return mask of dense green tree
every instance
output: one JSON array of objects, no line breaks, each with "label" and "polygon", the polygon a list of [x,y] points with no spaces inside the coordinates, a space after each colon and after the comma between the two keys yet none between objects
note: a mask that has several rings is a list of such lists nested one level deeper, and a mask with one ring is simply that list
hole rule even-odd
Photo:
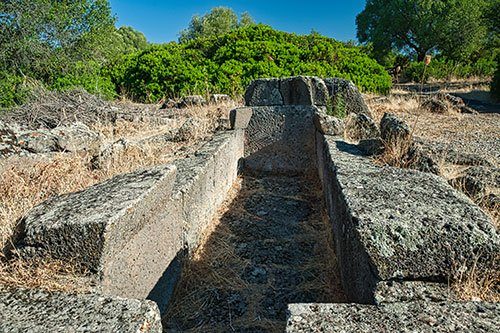
[{"label": "dense green tree", "polygon": [[215,7],[208,13],[202,16],[197,15],[193,16],[188,28],[180,32],[180,36],[179,41],[182,43],[201,37],[214,37],[222,35],[238,28],[239,27],[247,26],[253,24],[254,22],[250,15],[246,12],[242,14],[240,20],[238,20],[238,16],[232,9],[225,7]]},{"label": "dense green tree", "polygon": [[150,47],[143,51],[125,56],[110,69],[112,80],[121,92],[138,101],[156,101],[165,97],[174,97],[184,94],[227,93],[236,96],[243,93],[245,89],[252,80],[265,77],[283,77],[297,75],[313,75],[323,77],[342,77],[354,81],[363,91],[386,92],[390,89],[391,79],[382,66],[368,56],[360,47],[351,46],[316,33],[302,36],[275,30],[266,25],[250,25],[217,37],[198,38],[182,44],[172,43]]},{"label": "dense green tree", "polygon": [[119,54],[126,54],[146,49],[149,45],[147,40],[145,36],[142,32],[138,31],[131,27],[123,26],[116,30],[115,37],[116,46],[118,49],[116,53]]},{"label": "dense green tree", "polygon": [[484,18],[485,9],[487,8],[488,0],[367,0],[365,9],[356,18],[358,39],[363,43],[372,43],[377,58],[381,58],[390,51],[396,50],[403,53],[414,55],[420,62],[428,53],[445,55],[448,59],[458,60],[464,60],[484,45],[487,29],[487,25]]},{"label": "dense green tree", "polygon": [[91,60],[99,64],[103,64],[109,55],[108,45],[113,36],[115,20],[111,14],[111,10],[107,0],[3,0],[0,4],[0,70],[30,76],[43,81],[50,81],[51,77],[70,70],[75,64]]}]

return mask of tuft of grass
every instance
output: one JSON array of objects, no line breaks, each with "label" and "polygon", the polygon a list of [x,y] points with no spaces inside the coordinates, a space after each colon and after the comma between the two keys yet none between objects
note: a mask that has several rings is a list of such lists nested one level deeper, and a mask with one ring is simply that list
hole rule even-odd
[{"label": "tuft of grass", "polygon": [[[51,197],[79,191],[119,174],[132,172],[138,169],[168,163],[194,151],[202,144],[203,140],[209,138],[219,126],[219,119],[224,118],[232,105],[228,104],[212,105],[176,111],[172,127],[145,121],[120,121],[115,124],[95,122],[92,128],[103,135],[109,143],[122,138],[138,142],[127,147],[118,154],[114,155],[106,164],[97,169],[93,166],[91,153],[58,153],[24,157],[14,156],[0,161],[0,250],[11,248],[15,240],[15,232],[18,221],[34,207]],[[72,277],[82,275],[69,264],[56,261],[38,261],[17,259],[7,260],[0,251],[0,284],[10,285],[43,287],[49,290],[63,290],[66,283],[68,291],[79,285],[72,282]],[[200,125],[192,129],[192,133],[182,142],[164,141],[159,144],[139,141],[163,133],[168,129],[177,130],[187,119],[195,118]],[[29,280],[30,275],[34,280]]]},{"label": "tuft of grass", "polygon": [[10,261],[6,261],[0,260],[0,286],[7,287],[33,289],[40,289],[50,291],[56,291],[82,293],[86,293],[91,291],[94,284],[89,278],[85,277],[86,273],[74,265],[58,260],[31,260],[15,259]]},{"label": "tuft of grass", "polygon": [[477,258],[471,263],[470,267],[463,265],[457,269],[457,277],[451,285],[452,289],[458,297],[460,299],[466,301],[500,302],[500,271],[498,271],[498,267],[500,259],[500,255],[498,255],[489,263],[488,267],[479,267]]}]

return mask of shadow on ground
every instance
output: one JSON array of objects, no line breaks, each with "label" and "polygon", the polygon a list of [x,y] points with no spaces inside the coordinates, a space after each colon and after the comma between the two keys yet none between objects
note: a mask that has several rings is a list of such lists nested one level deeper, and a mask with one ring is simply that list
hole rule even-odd
[{"label": "shadow on ground", "polygon": [[323,302],[327,303],[344,302],[345,298],[341,290],[340,281],[329,223],[326,217],[318,180],[312,177],[267,175],[259,177],[245,175],[243,179],[242,187],[238,195],[217,222],[216,228],[185,269],[163,321],[165,332],[284,332],[287,304],[294,303]]}]

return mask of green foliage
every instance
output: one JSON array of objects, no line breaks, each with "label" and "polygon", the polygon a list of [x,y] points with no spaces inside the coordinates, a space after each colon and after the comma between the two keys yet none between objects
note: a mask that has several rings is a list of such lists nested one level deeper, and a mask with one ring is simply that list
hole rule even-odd
[{"label": "green foliage", "polygon": [[242,93],[247,85],[254,79],[265,77],[281,77],[297,75],[311,75],[323,77],[340,77],[352,80],[364,91],[379,92],[385,93],[391,88],[391,79],[382,66],[368,57],[364,51],[357,47],[347,45],[315,33],[303,36],[278,31],[264,25],[251,25],[231,32],[219,37],[198,38],[183,44],[170,43],[165,45],[152,47],[144,51],[124,57],[110,68],[110,74],[119,91],[139,101],[155,101],[165,96],[170,97],[188,93],[204,94],[210,92],[237,95]]},{"label": "green foliage", "polygon": [[9,74],[5,72],[0,72],[0,107],[11,107],[23,103],[28,95],[29,91],[24,84],[24,80],[22,77]]},{"label": "green foliage", "polygon": [[438,80],[448,80],[454,78],[459,78],[464,79],[472,77],[489,77],[493,75],[497,66],[496,61],[486,58],[482,58],[473,63],[467,63],[442,60],[433,60],[428,67],[424,70],[425,64],[422,62],[413,62],[405,69],[404,74],[407,78],[415,82],[427,81],[432,78]]},{"label": "green foliage", "polygon": [[22,102],[27,90],[19,90],[21,77],[36,81],[49,88],[63,90],[79,87],[108,98],[113,98],[116,94],[116,89],[109,76],[105,76],[101,69],[103,65],[128,53],[135,52],[147,48],[147,42],[143,34],[128,27],[114,28],[115,19],[112,14],[108,0],[73,0],[69,1],[47,0],[17,0],[0,2],[0,83],[2,87],[2,106],[10,106]]},{"label": "green foliage", "polygon": [[108,46],[106,40],[114,32],[114,20],[107,0],[77,0],[67,1],[45,0],[17,0],[15,1],[1,1],[0,6],[0,44],[3,48],[0,52],[0,70],[5,70],[15,74],[20,73],[45,80],[49,80],[72,67],[76,62],[92,60],[102,63],[106,60]]},{"label": "green foliage", "polygon": [[132,28],[132,27],[123,26],[115,31],[116,42],[115,40],[117,50],[116,54],[127,54],[139,51],[144,50],[148,47],[148,42],[144,34]]},{"label": "green foliage", "polygon": [[497,63],[497,68],[494,75],[491,85],[491,93],[494,98],[498,101],[500,101],[500,68],[498,65],[498,60]]},{"label": "green foliage", "polygon": [[326,107],[326,112],[327,114],[338,118],[341,119],[345,118],[347,116],[346,101],[345,97],[344,97],[343,93],[339,92],[340,93],[337,93],[333,99],[328,99]]},{"label": "green foliage", "polygon": [[203,16],[199,16],[197,15],[193,16],[188,28],[180,32],[179,42],[183,43],[201,37],[214,37],[222,35],[238,28],[254,24],[254,22],[250,15],[246,12],[241,15],[240,21],[238,21],[238,16],[232,9],[225,7],[215,7],[208,13]]},{"label": "green foliage", "polygon": [[436,53],[441,54],[452,60],[465,60],[483,47],[487,33],[488,24],[484,16],[489,2],[485,0],[445,0],[441,1],[429,0],[368,0],[365,8],[356,18],[358,39],[363,43],[372,43],[376,58],[380,61],[388,53],[394,50],[404,54],[412,54],[416,56],[417,60],[422,61],[425,55],[429,53]]},{"label": "green foliage", "polygon": [[116,95],[116,88],[110,77],[103,74],[100,66],[95,62],[90,61],[85,63],[81,62],[76,64],[72,71],[56,78],[53,82],[50,88],[61,91],[71,90],[77,87],[84,88],[87,92],[98,95],[106,99],[113,99]]}]

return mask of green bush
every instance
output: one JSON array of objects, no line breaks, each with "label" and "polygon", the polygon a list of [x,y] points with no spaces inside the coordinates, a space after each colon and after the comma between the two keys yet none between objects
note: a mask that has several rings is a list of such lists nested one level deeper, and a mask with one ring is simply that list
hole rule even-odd
[{"label": "green bush", "polygon": [[496,61],[489,58],[481,58],[473,63],[462,63],[437,59],[433,60],[423,73],[425,66],[423,62],[413,62],[405,69],[404,74],[405,77],[415,82],[425,82],[431,79],[440,80],[448,80],[453,78],[464,79],[475,77],[490,77],[494,74],[496,67]]},{"label": "green bush", "polygon": [[500,101],[500,67],[497,67],[494,77],[491,84],[491,93],[494,98],[498,101]]},{"label": "green bush", "polygon": [[0,72],[0,107],[11,107],[23,103],[29,94],[29,90],[24,83],[24,79],[22,77],[14,75],[4,72]]},{"label": "green bush", "polygon": [[391,86],[391,79],[382,66],[368,57],[364,51],[359,48],[342,43],[315,33],[304,36],[278,31],[264,25],[254,25],[238,29],[219,37],[199,38],[183,44],[172,43],[151,47],[144,51],[124,56],[107,70],[119,93],[127,95],[135,100],[150,102],[166,97],[174,97],[185,94],[205,94],[209,92],[236,95],[243,93],[247,85],[254,79],[266,77],[282,77],[298,75],[308,75],[324,77],[341,77],[354,81],[362,91],[384,93],[388,92]]},{"label": "green bush", "polygon": [[98,95],[106,99],[113,99],[116,95],[116,88],[109,75],[104,74],[97,63],[91,61],[89,62],[78,62],[70,72],[63,74],[54,78],[50,86],[51,89],[61,91],[72,90],[76,88],[84,88],[87,92]]}]

